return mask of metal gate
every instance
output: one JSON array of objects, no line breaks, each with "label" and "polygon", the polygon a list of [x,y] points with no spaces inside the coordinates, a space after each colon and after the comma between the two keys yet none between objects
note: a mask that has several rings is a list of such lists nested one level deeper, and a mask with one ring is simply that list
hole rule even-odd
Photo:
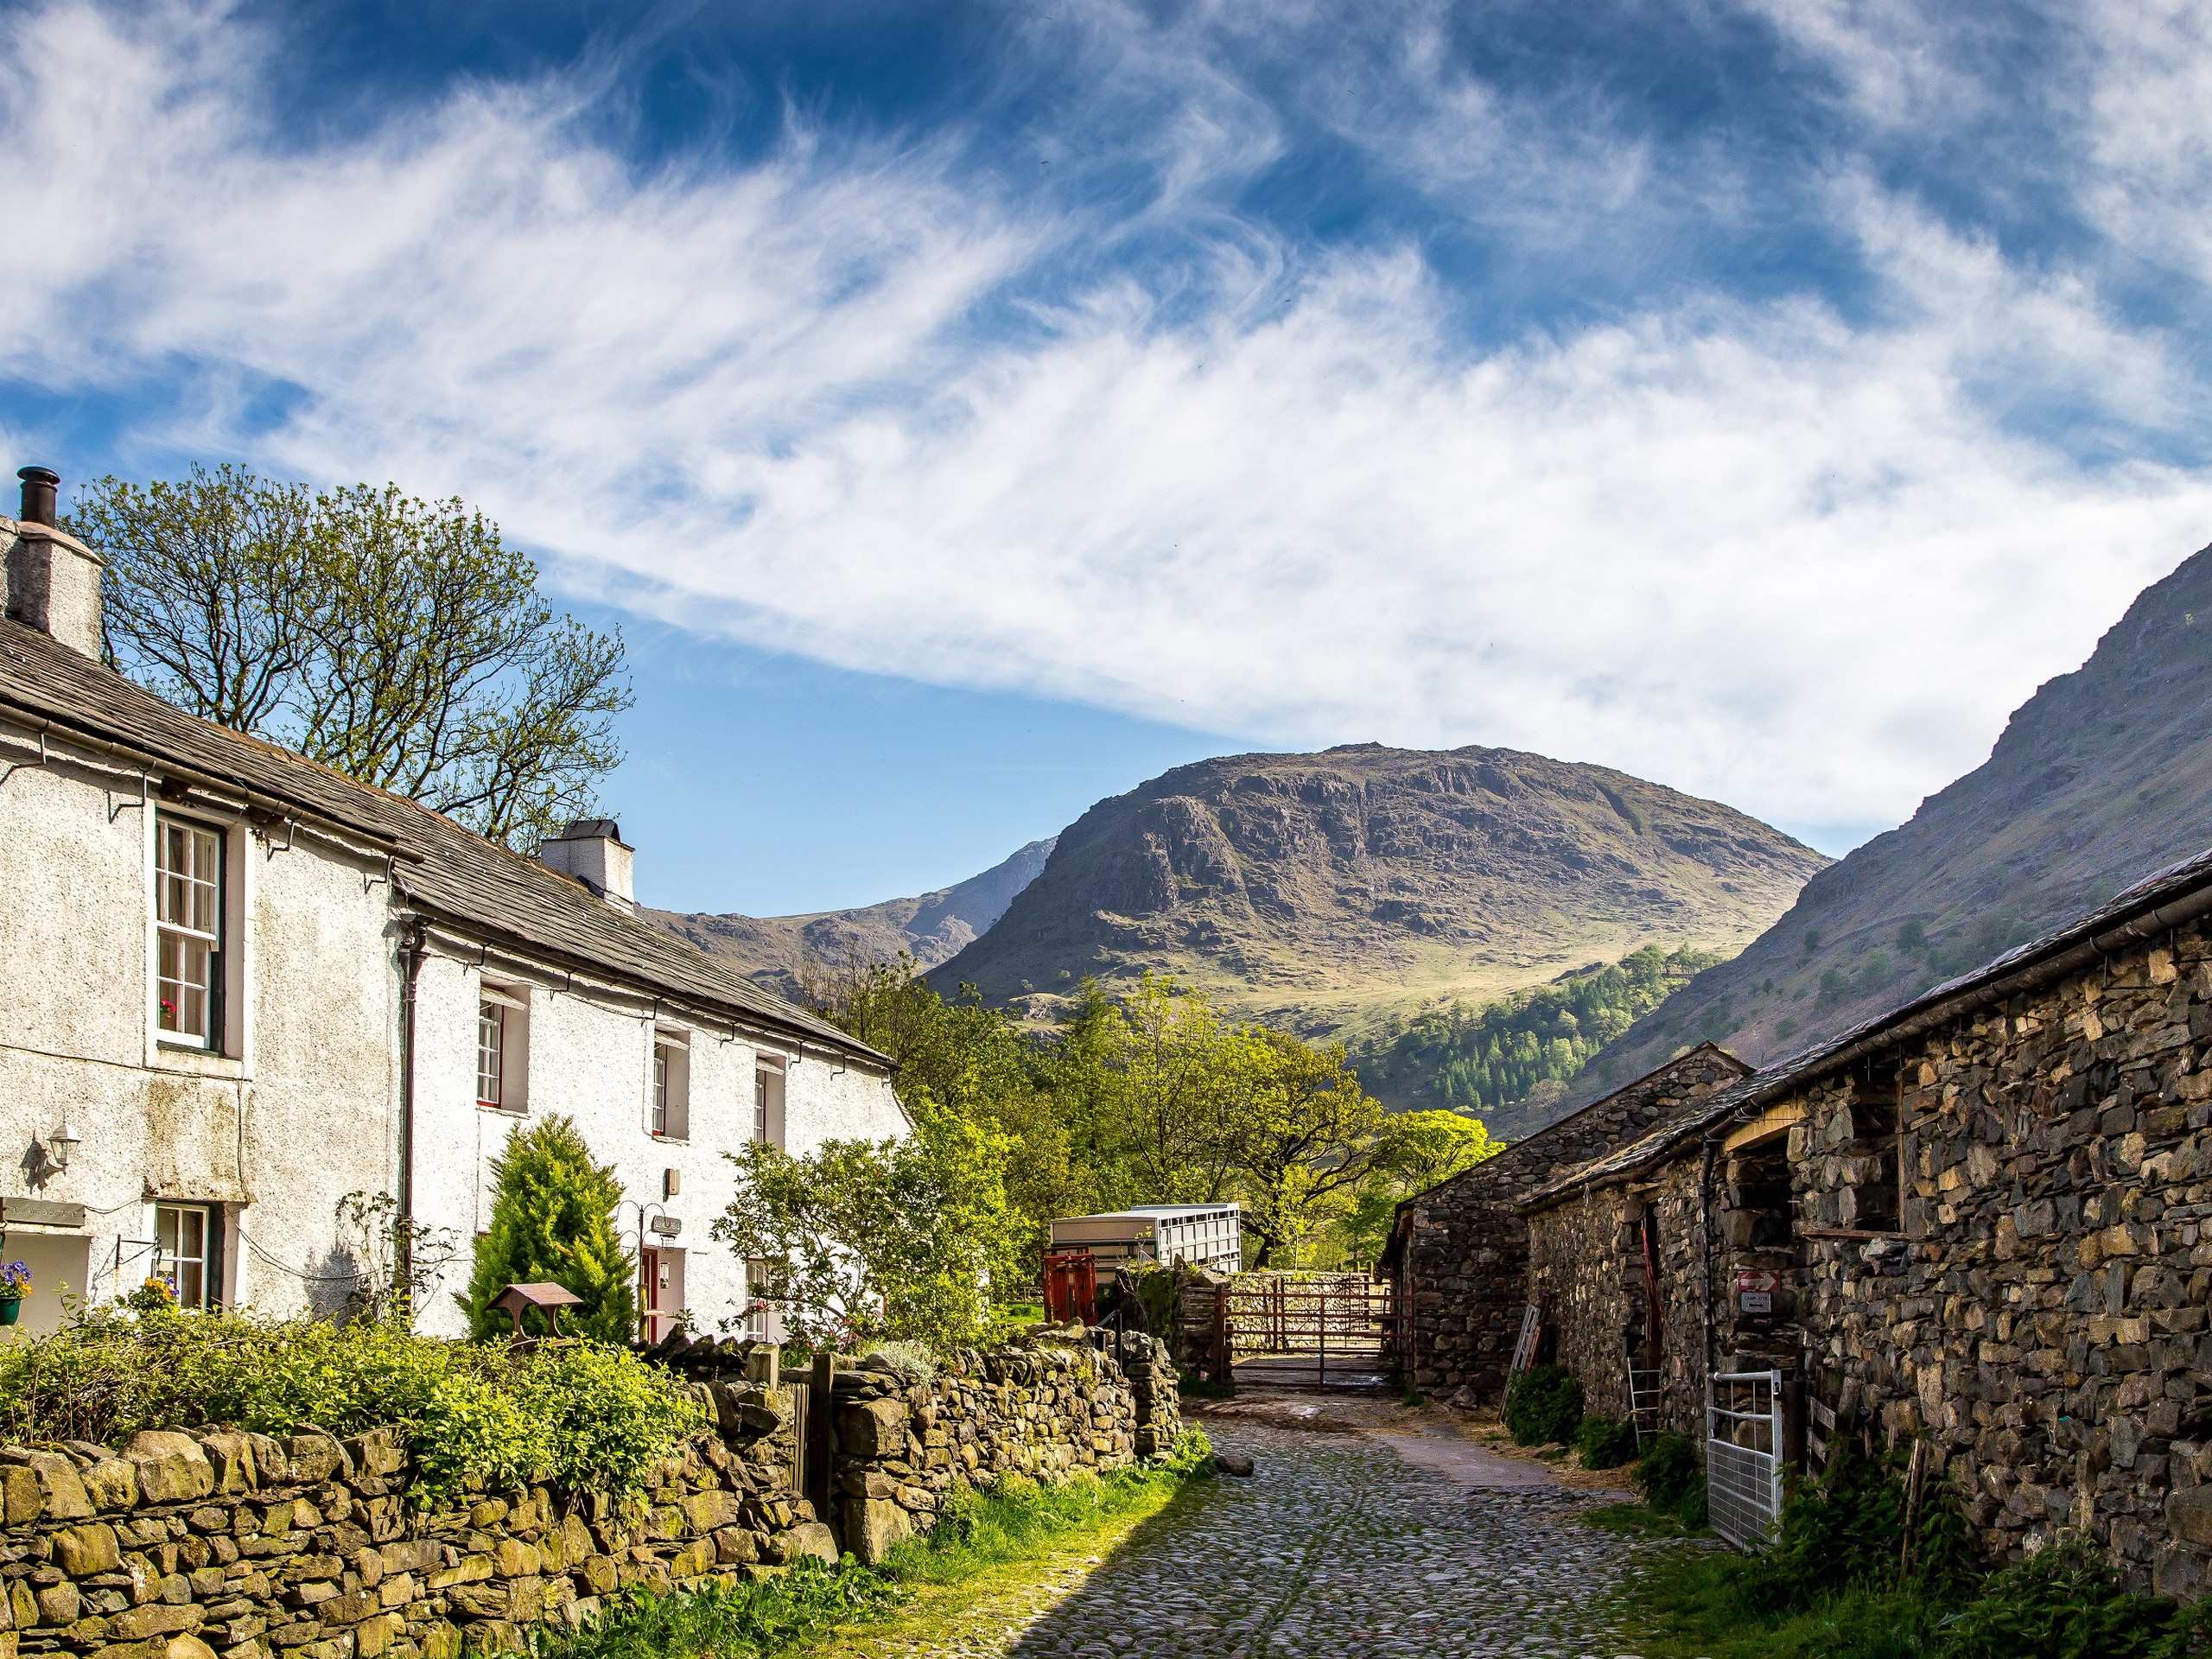
[{"label": "metal gate", "polygon": [[1226,1304],[1227,1334],[1238,1382],[1289,1388],[1388,1388],[1402,1369],[1408,1329],[1404,1300],[1395,1284],[1361,1274],[1303,1274],[1251,1273],[1240,1275],[1229,1286]]},{"label": "metal gate", "polygon": [[1713,1531],[1743,1550],[1762,1548],[1777,1536],[1782,1506],[1783,1433],[1782,1372],[1713,1374],[1709,1380],[1707,1458],[1709,1520]]}]

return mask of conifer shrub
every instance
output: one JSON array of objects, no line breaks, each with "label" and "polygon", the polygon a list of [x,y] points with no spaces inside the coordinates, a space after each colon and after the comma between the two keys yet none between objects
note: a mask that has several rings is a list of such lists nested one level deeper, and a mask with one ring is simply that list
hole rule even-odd
[{"label": "conifer shrub", "polygon": [[1582,1416],[1582,1389],[1567,1367],[1541,1364],[1518,1374],[1510,1385],[1503,1408],[1504,1423],[1516,1445],[1530,1446],[1573,1443]]},{"label": "conifer shrub", "polygon": [[[497,1187],[489,1226],[477,1243],[468,1292],[454,1298],[468,1316],[472,1334],[484,1341],[512,1333],[511,1316],[491,1305],[510,1284],[551,1281],[582,1297],[582,1305],[561,1310],[560,1333],[612,1343],[628,1343],[635,1329],[635,1258],[621,1243],[616,1216],[623,1190],[611,1166],[598,1164],[572,1118],[556,1116],[514,1130],[492,1168]],[[524,1334],[550,1335],[543,1313],[533,1309],[524,1314]]]},{"label": "conifer shrub", "polygon": [[1573,1441],[1583,1466],[1592,1470],[1619,1467],[1635,1460],[1639,1451],[1635,1425],[1599,1414],[1583,1416]]}]

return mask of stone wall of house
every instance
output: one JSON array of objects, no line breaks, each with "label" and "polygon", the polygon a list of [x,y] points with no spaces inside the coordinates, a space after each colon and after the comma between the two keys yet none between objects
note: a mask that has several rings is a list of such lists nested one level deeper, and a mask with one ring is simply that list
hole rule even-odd
[{"label": "stone wall of house", "polygon": [[1529,1294],[1529,1229],[1518,1207],[1531,1192],[1571,1168],[1615,1151],[1659,1126],[1685,1105],[1746,1076],[1749,1068],[1708,1044],[1410,1201],[1402,1210],[1402,1249],[1398,1272],[1413,1311],[1412,1370],[1416,1387],[1468,1405],[1500,1395]]},{"label": "stone wall of house", "polygon": [[830,1475],[839,1503],[843,1541],[862,1561],[874,1563],[898,1541],[929,1529],[949,1497],[960,1488],[1014,1473],[1046,1480],[1122,1467],[1165,1453],[1182,1430],[1176,1378],[1165,1343],[1141,1332],[1098,1332],[1085,1345],[1051,1344],[985,1353],[961,1350],[944,1356],[938,1376],[925,1381],[904,1378],[887,1362],[874,1359],[832,1378],[834,1439]]},{"label": "stone wall of house", "polygon": [[1824,1398],[1857,1408],[1887,1435],[1928,1434],[1990,1555],[2002,1560],[2071,1527],[2089,1532],[2137,1583],[2190,1599],[2205,1592],[2212,1531],[2212,1344],[2205,1329],[2212,1261],[2212,944],[2193,924],[2157,947],[2117,957],[1901,1048],[1903,1226],[1891,1232],[1853,1225],[1883,1176],[1854,1118],[1869,1103],[1842,1079],[1810,1092],[1789,1145],[1808,1273],[1803,1338]]},{"label": "stone wall of house", "polygon": [[[1699,1153],[1694,1142],[1687,1154],[1624,1181],[1570,1194],[1529,1217],[1531,1290],[1548,1293],[1554,1359],[1574,1372],[1584,1390],[1586,1410],[1623,1421],[1630,1415],[1629,1354],[1658,1359],[1660,1396],[1656,1428],[1687,1435],[1701,1435],[1706,1386],[1706,1279],[1700,1240]],[[1642,1233],[1647,1211],[1655,1215],[1660,1328],[1654,1354],[1648,1331]]]}]

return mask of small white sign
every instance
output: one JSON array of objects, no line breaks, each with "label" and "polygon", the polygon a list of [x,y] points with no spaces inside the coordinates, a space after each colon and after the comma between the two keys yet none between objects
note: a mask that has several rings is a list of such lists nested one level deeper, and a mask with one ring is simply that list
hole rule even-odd
[{"label": "small white sign", "polygon": [[1772,1294],[1769,1292],[1744,1292],[1739,1294],[1740,1310],[1746,1314],[1770,1314],[1772,1311]]}]

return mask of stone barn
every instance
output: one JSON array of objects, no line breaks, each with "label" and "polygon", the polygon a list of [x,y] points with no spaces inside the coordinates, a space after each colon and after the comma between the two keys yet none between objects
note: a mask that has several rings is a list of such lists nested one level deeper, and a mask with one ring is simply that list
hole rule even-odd
[{"label": "stone barn", "polygon": [[2082,920],[1681,1112],[1641,1141],[1529,1192],[1530,1285],[1549,1293],[1556,1347],[1599,1409],[1619,1406],[1630,1345],[1662,1361],[1666,1427],[1695,1430],[1701,1375],[1715,1370],[1777,1369],[1802,1380],[1813,1437],[1850,1434],[1876,1446],[1921,1435],[1992,1559],[2014,1558],[2070,1528],[2089,1534],[2139,1586],[2190,1599],[2203,1594],[2212,1541],[2212,852],[2148,880]]},{"label": "stone barn", "polygon": [[1532,1192],[1567,1170],[1612,1152],[1711,1093],[1748,1075],[1750,1067],[1708,1043],[1400,1205],[1378,1272],[1390,1274],[1412,1315],[1408,1373],[1418,1389],[1469,1404],[1500,1398],[1529,1295],[1527,1229],[1519,1207]]}]

